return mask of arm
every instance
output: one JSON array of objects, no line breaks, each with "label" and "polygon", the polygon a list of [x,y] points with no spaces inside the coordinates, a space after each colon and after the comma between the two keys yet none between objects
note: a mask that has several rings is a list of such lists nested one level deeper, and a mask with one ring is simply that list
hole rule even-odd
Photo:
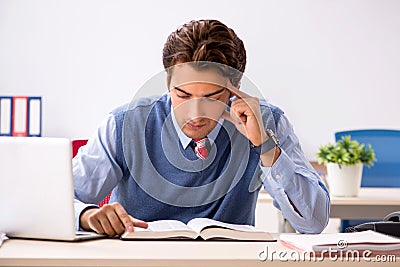
[{"label": "arm", "polygon": [[325,227],[329,220],[330,202],[328,191],[321,181],[318,175],[312,167],[303,152],[296,136],[290,123],[284,115],[282,115],[276,130],[276,134],[280,140],[279,155],[271,167],[262,167],[262,180],[265,188],[271,195],[274,199],[274,205],[281,210],[283,217],[287,219],[296,230],[302,233],[320,233]]},{"label": "arm", "polygon": [[123,173],[116,161],[115,120],[110,113],[100,126],[94,136],[88,141],[87,145],[81,148],[76,156],[73,160],[73,165],[75,200],[74,204],[76,224],[78,229],[93,230],[99,233],[104,233],[110,235],[121,234],[124,230],[133,231],[133,226],[147,227],[146,223],[135,219],[127,214],[124,208],[118,202],[106,205],[99,209],[97,205],[83,203],[98,203],[107,196],[118,183],[122,177]]},{"label": "arm", "polygon": [[[302,151],[298,140],[287,118],[282,114],[275,131],[276,136],[280,139],[280,146],[265,153],[260,156],[261,167],[263,172],[262,179],[265,188],[271,195],[274,199],[274,205],[281,210],[283,217],[287,219],[296,230],[303,233],[319,233],[324,229],[329,219],[330,205],[330,201],[328,192]],[[270,112],[269,107],[265,102],[260,104],[260,100],[232,87],[228,89],[239,99],[232,101],[230,112],[225,112],[222,116],[233,123],[239,132],[246,136],[254,146],[259,146],[267,141],[269,137],[266,132],[267,127],[274,129],[275,125],[273,114]]]},{"label": "arm", "polygon": [[110,114],[105,119],[98,128],[94,135],[89,140],[86,146],[80,148],[77,155],[73,159],[74,190],[76,203],[81,202],[86,203],[97,204],[107,196],[118,183],[122,176],[122,171],[115,160],[116,149],[115,148],[115,122],[114,117]]}]

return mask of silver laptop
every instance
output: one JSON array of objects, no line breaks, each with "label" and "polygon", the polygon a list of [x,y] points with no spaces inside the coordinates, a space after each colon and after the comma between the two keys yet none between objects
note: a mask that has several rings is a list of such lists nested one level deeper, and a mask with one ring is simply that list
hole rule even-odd
[{"label": "silver laptop", "polygon": [[25,137],[0,137],[0,231],[11,237],[60,240],[71,241],[84,239],[97,238],[102,236],[89,232],[76,232],[73,201],[74,195],[72,168],[72,150],[70,140],[63,138]]}]

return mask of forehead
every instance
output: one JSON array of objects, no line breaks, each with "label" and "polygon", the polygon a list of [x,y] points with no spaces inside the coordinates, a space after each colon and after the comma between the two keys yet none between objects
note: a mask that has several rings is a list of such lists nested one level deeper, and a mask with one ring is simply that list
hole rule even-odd
[{"label": "forehead", "polygon": [[171,71],[171,78],[170,87],[178,86],[179,87],[192,84],[206,84],[213,85],[217,87],[227,87],[228,82],[228,78],[227,78],[220,74],[220,72],[214,68],[210,68],[200,69],[194,67],[189,64],[184,64],[180,65],[175,65]]}]

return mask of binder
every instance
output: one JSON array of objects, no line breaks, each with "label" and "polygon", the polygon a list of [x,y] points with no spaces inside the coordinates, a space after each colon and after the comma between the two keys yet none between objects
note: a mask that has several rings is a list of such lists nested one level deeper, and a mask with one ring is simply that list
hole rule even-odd
[{"label": "binder", "polygon": [[12,97],[10,96],[0,96],[0,136],[12,136],[12,108],[13,104]]},{"label": "binder", "polygon": [[28,136],[40,137],[41,136],[42,128],[42,101],[41,97],[28,97]]},{"label": "binder", "polygon": [[13,97],[12,116],[12,136],[27,136],[28,134],[28,97],[26,96],[15,96]]}]

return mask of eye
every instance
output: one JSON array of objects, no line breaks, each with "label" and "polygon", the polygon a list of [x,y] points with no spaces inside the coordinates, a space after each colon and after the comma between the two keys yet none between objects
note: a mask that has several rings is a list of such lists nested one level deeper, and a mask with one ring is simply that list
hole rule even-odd
[{"label": "eye", "polygon": [[177,93],[177,97],[184,99],[187,99],[191,96],[185,95],[178,95]]}]

